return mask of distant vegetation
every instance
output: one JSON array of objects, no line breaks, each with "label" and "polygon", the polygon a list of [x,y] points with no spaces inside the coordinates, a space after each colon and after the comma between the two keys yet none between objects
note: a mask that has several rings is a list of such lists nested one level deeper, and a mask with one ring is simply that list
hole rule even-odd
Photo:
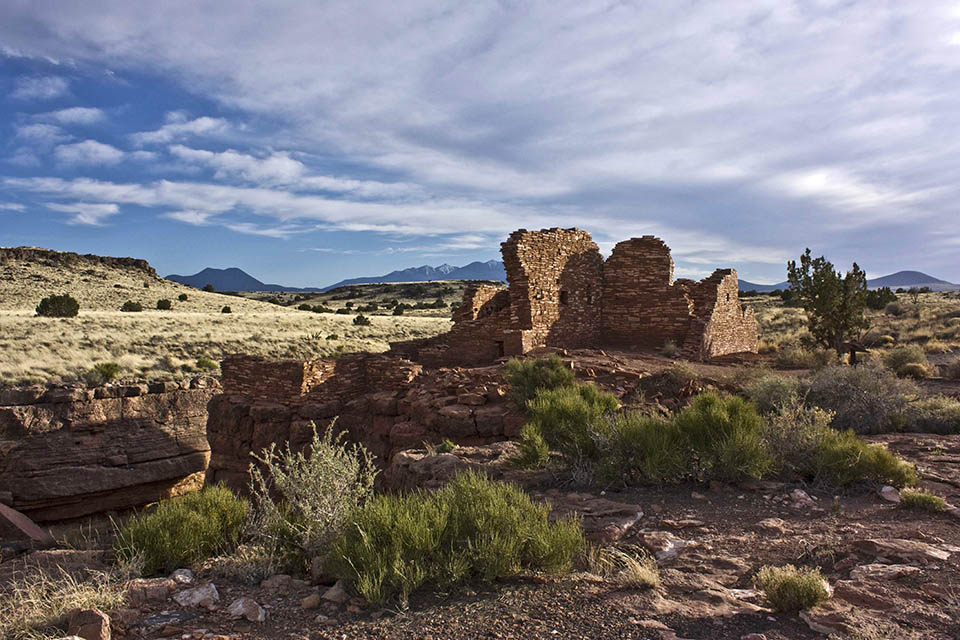
[{"label": "distant vegetation", "polygon": [[79,302],[67,293],[61,295],[53,295],[42,299],[36,310],[36,315],[46,317],[64,317],[62,318],[77,317],[79,310]]}]

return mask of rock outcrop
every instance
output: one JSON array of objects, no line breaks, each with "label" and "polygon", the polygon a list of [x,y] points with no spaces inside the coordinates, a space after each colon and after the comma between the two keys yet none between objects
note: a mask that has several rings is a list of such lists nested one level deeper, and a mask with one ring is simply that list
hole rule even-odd
[{"label": "rock outcrop", "polygon": [[183,388],[173,383],[100,387],[95,389],[29,387],[0,390],[0,500],[38,522],[58,521],[104,511],[131,508],[201,487],[209,456],[206,436],[207,404],[217,390],[215,381],[197,380]]}]

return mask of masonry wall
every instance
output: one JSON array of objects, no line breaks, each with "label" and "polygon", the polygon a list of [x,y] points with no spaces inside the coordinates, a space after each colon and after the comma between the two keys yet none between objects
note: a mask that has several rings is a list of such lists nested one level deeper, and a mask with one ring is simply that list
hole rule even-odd
[{"label": "masonry wall", "polygon": [[690,333],[699,337],[698,343],[687,344],[681,355],[690,359],[706,359],[732,353],[756,352],[758,345],[758,328],[752,308],[742,306],[739,300],[739,282],[736,269],[716,270],[710,277],[690,288],[702,330]]},{"label": "masonry wall", "polygon": [[511,313],[511,329],[530,333],[508,337],[508,346],[525,350],[542,346],[572,348],[597,345],[600,339],[601,321],[601,300],[603,277],[603,259],[589,234],[578,229],[553,229],[538,231],[517,230],[501,246],[508,281]]}]

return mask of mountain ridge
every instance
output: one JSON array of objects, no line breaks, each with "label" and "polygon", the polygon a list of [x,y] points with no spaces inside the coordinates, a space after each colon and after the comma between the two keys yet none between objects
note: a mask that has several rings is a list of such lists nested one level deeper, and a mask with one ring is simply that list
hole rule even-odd
[{"label": "mountain ridge", "polygon": [[[883,287],[898,288],[929,287],[934,291],[960,291],[960,285],[939,279],[922,272],[911,270],[903,270],[884,276],[867,280],[868,289],[875,289]],[[744,280],[739,280],[739,290],[744,291],[754,291],[765,293],[776,290],[789,288],[789,283],[785,281],[770,285],[754,283]]]}]

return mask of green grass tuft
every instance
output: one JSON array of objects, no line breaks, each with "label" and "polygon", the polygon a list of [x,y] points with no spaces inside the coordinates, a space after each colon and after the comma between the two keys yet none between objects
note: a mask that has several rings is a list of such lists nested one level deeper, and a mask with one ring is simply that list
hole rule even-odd
[{"label": "green grass tuft", "polygon": [[819,570],[798,570],[794,565],[787,565],[782,567],[766,566],[761,568],[756,578],[756,582],[773,608],[778,611],[793,611],[811,608],[827,600],[830,596],[829,588]]},{"label": "green grass tuft", "polygon": [[918,489],[907,489],[900,492],[901,501],[900,505],[906,508],[934,512],[947,512],[948,506],[944,499],[932,493]]}]

